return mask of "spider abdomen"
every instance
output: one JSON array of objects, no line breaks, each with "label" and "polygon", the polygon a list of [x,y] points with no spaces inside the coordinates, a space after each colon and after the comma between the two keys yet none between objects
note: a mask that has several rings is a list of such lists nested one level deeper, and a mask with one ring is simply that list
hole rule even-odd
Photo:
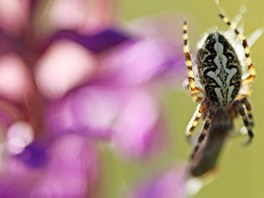
[{"label": "spider abdomen", "polygon": [[203,46],[199,49],[197,57],[197,65],[199,78],[202,85],[207,98],[220,106],[224,106],[232,102],[238,94],[241,84],[241,67],[237,55],[232,46],[229,42],[222,34],[216,31],[209,34],[205,40]]}]

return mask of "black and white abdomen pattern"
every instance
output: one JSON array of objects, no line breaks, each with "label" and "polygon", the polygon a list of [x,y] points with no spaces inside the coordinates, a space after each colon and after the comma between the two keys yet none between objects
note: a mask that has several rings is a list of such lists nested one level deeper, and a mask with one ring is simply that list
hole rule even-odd
[{"label": "black and white abdomen pattern", "polygon": [[241,68],[240,63],[235,52],[233,48],[226,38],[222,34],[216,31],[209,34],[206,39],[201,49],[199,49],[197,57],[197,65],[200,81],[204,89],[206,95],[209,100],[216,103],[220,106],[224,106],[232,102],[238,94],[241,84]]}]

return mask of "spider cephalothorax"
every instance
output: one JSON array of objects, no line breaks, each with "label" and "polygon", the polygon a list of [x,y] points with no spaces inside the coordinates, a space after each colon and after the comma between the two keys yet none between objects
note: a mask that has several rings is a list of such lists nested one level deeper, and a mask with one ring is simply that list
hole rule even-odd
[{"label": "spider cephalothorax", "polygon": [[[193,152],[192,157],[193,158],[207,134],[209,130],[215,114],[219,108],[223,109],[223,108],[231,110],[232,114],[241,115],[249,136],[248,144],[251,141],[254,135],[252,130],[253,124],[253,118],[251,105],[247,99],[250,94],[250,89],[245,93],[239,92],[243,86],[249,86],[254,79],[256,75],[250,56],[250,51],[245,36],[237,30],[236,24],[230,22],[224,15],[220,14],[220,18],[229,26],[241,42],[244,52],[244,58],[239,60],[236,48],[229,41],[224,34],[217,30],[208,33],[197,53],[197,65],[198,75],[194,75],[191,57],[189,49],[187,29],[187,23],[185,20],[183,27],[184,51],[185,57],[185,61],[188,71],[188,85],[191,95],[195,101],[199,103],[197,109],[187,127],[187,137],[191,137],[193,129],[196,127],[201,116],[205,119],[205,122],[203,128]],[[242,75],[242,66],[246,67],[246,72]],[[200,87],[196,86],[198,81],[200,82]]]}]

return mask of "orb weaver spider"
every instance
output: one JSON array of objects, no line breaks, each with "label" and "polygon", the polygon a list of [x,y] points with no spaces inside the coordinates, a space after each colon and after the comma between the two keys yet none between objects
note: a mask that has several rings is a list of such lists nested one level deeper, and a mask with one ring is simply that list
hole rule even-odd
[{"label": "orb weaver spider", "polygon": [[[190,159],[192,160],[207,135],[215,115],[219,111],[227,111],[235,116],[240,115],[247,130],[248,138],[247,144],[249,144],[254,136],[253,129],[253,121],[252,106],[248,99],[250,92],[250,85],[255,78],[256,74],[250,55],[250,51],[248,43],[245,36],[237,28],[235,23],[233,23],[226,17],[222,14],[218,15],[226,25],[228,25],[242,44],[244,58],[241,60],[235,48],[222,32],[216,29],[207,33],[203,40],[202,45],[198,50],[196,63],[198,74],[196,77],[194,74],[193,67],[189,47],[187,28],[187,21],[184,21],[183,28],[183,35],[184,45],[183,49],[185,56],[185,62],[188,72],[188,85],[191,96],[198,104],[197,108],[187,127],[186,136],[189,140],[194,130],[197,125],[200,118],[203,117],[205,121],[197,142]],[[242,75],[242,66],[246,66],[246,72]],[[246,93],[242,93],[241,91],[244,87],[248,87]],[[200,82],[200,86],[196,85]]]}]

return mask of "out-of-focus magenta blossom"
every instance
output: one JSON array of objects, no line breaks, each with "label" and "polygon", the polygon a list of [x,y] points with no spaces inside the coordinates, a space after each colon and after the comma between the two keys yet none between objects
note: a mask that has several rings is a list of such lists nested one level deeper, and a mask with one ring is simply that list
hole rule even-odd
[{"label": "out-of-focus magenta blossom", "polygon": [[[59,0],[53,1],[54,6],[50,7],[40,0],[3,0],[0,4],[0,22],[0,122],[3,142],[1,146],[2,161],[3,165],[0,171],[0,197],[93,197],[99,173],[96,143],[102,140],[113,145],[119,153],[127,158],[137,158],[146,156],[157,150],[162,143],[165,129],[162,120],[162,109],[158,99],[160,91],[156,88],[169,78],[179,76],[181,61],[178,46],[172,41],[164,38],[154,39],[143,34],[119,28],[114,24],[115,2],[108,0],[77,1],[71,0],[63,1]],[[48,27],[49,31],[43,33],[39,32]],[[49,22],[54,23],[49,27]]]},{"label": "out-of-focus magenta blossom", "polygon": [[164,173],[157,177],[149,181],[140,184],[140,186],[135,192],[131,192],[131,194],[127,197],[132,198],[165,198],[163,197],[170,198],[185,198],[187,197],[186,190],[186,184],[187,176],[184,168],[175,167],[175,168],[167,170]]},{"label": "out-of-focus magenta blossom", "polygon": [[162,136],[161,132],[160,113],[159,105],[153,95],[144,90],[137,88],[126,90],[123,88],[114,87],[109,87],[102,85],[90,85],[79,88],[68,95],[62,100],[51,105],[49,109],[49,130],[58,135],[66,132],[69,133],[75,132],[75,133],[88,136],[112,141],[116,145],[123,156],[139,157],[148,153],[152,150],[157,143],[161,143]]},{"label": "out-of-focus magenta blossom", "polygon": [[164,171],[158,176],[143,182],[137,182],[138,187],[132,191],[130,191],[126,197],[131,198],[164,198],[162,197],[171,198],[185,198],[194,196],[201,189],[205,183],[205,180],[202,180],[202,178],[195,178],[190,175],[187,166],[175,166]]},{"label": "out-of-focus magenta blossom", "polygon": [[45,153],[41,153],[42,148],[37,148],[35,144],[30,148],[26,148],[23,154],[23,160],[30,159],[32,153],[36,155],[35,158],[49,158],[49,163],[39,168],[33,168],[19,160],[20,156],[13,158],[7,157],[6,162],[1,168],[0,191],[0,196],[3,197],[39,197],[43,198],[56,197],[81,197],[92,196],[94,193],[96,181],[98,177],[98,160],[92,143],[80,136],[72,135],[65,135],[52,144]]},{"label": "out-of-focus magenta blossom", "polygon": [[166,77],[170,76],[167,80],[171,79],[173,75],[175,77],[174,82],[177,82],[177,77],[179,78],[181,72],[180,65],[182,64],[182,60],[177,52],[177,46],[175,43],[164,40],[157,40],[144,38],[136,41],[127,43],[116,49],[114,54],[107,56],[103,63],[103,69],[106,75],[108,75],[110,83],[115,83],[127,86],[130,85],[140,85],[155,81],[156,77],[160,80],[163,76],[163,80],[166,81]]},{"label": "out-of-focus magenta blossom", "polygon": [[29,0],[23,0],[19,1],[13,0],[2,0],[0,3],[0,18],[1,28],[8,32],[9,33],[13,34],[17,34],[21,33],[22,29],[24,29],[28,21],[29,15]]},{"label": "out-of-focus magenta blossom", "polygon": [[57,0],[49,3],[51,4],[48,10],[44,13],[44,17],[49,19],[53,26],[62,28],[63,29],[71,29],[79,31],[83,33],[92,33],[100,31],[113,26],[116,21],[117,16],[116,5],[116,0],[101,0],[93,1],[95,0],[90,1],[78,0]]}]

